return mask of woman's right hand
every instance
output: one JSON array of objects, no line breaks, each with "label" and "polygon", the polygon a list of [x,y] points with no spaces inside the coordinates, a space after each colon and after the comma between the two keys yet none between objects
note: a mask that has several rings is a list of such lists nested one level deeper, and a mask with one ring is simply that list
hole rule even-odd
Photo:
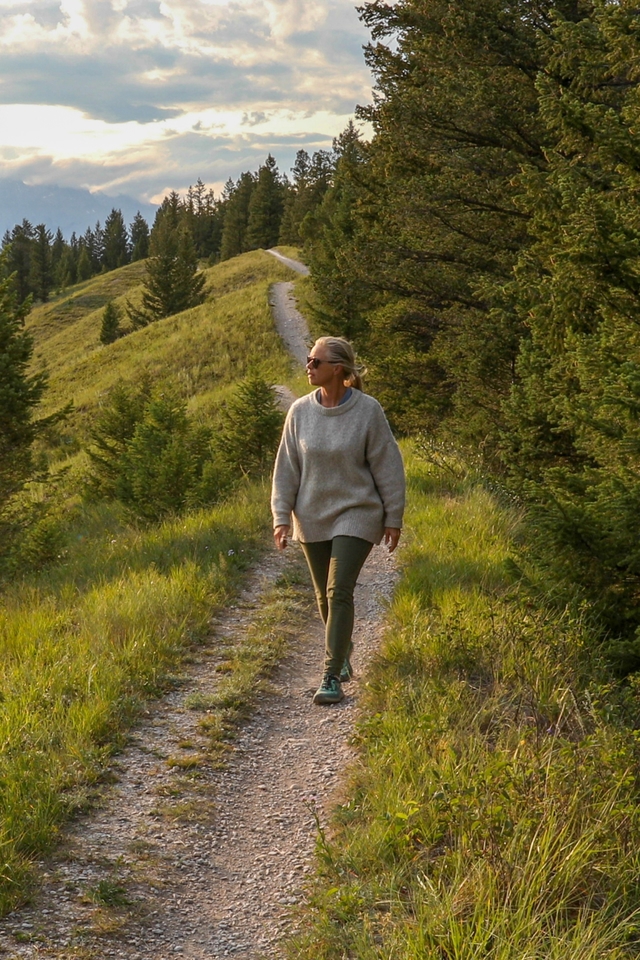
[{"label": "woman's right hand", "polygon": [[279,550],[284,550],[287,546],[291,528],[287,525],[279,525],[274,528],[274,538],[276,546]]}]

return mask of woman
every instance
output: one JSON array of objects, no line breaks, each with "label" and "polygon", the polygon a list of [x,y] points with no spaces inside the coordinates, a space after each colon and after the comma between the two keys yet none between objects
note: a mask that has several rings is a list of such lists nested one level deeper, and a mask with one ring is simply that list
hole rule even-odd
[{"label": "woman", "polygon": [[391,552],[396,548],[401,532],[405,488],[402,458],[379,402],[362,392],[361,374],[351,344],[343,338],[323,337],[315,342],[307,361],[307,377],[315,390],[294,402],[287,416],[275,466],[272,495],[275,543],[280,550],[286,547],[293,517],[293,537],[301,543],[311,574],[320,613],[325,626],[325,673],[313,701],[319,704],[337,703],[344,697],[341,684],[351,679],[351,641],[354,619],[353,593],[359,573],[372,547],[383,539]]}]

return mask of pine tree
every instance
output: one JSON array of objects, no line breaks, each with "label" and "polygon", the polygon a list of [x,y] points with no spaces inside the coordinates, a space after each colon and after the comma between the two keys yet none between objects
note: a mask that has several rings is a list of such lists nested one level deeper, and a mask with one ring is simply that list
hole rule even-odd
[{"label": "pine tree", "polygon": [[300,229],[305,218],[319,206],[332,182],[333,166],[330,155],[327,151],[317,151],[311,159],[305,150],[301,150],[297,152],[296,161],[292,169],[293,184],[286,196],[283,217],[281,223],[279,243],[298,245],[301,241]]},{"label": "pine tree", "polygon": [[48,300],[50,291],[53,284],[52,256],[51,243],[53,237],[44,224],[40,224],[36,226],[31,247],[30,268],[30,285],[35,297],[43,303]]},{"label": "pine tree", "polygon": [[38,424],[32,419],[46,387],[46,376],[42,374],[30,374],[29,370],[33,349],[32,339],[24,329],[24,321],[29,309],[29,300],[19,303],[16,291],[16,285],[10,276],[0,281],[0,510],[6,504],[7,500],[21,488],[32,472],[32,444],[38,432]]},{"label": "pine tree", "polygon": [[167,216],[156,222],[152,235],[141,309],[137,309],[128,303],[128,314],[135,328],[198,305],[204,300],[204,275],[198,272],[198,262],[193,242],[186,224],[179,224],[177,228],[172,228],[171,217]]},{"label": "pine tree", "polygon": [[534,509],[539,534],[538,547],[557,576],[577,584],[598,606],[612,630],[629,636],[640,622],[640,283],[637,266],[640,252],[640,224],[637,205],[640,163],[640,80],[633,66],[640,53],[636,8],[629,3],[593,5],[580,20],[557,18],[553,30],[541,46],[546,66],[539,80],[541,118],[549,131],[548,169],[531,166],[523,172],[521,206],[528,212],[533,243],[519,258],[509,300],[531,333],[517,360],[517,379],[506,405],[503,460]]},{"label": "pine tree", "polygon": [[103,312],[100,333],[100,342],[105,345],[115,342],[122,335],[120,327],[120,312],[114,302],[110,301],[106,306]]},{"label": "pine tree", "polygon": [[149,238],[150,234],[148,225],[146,221],[138,210],[130,227],[130,234],[132,251],[131,258],[133,262],[146,258],[149,253]]},{"label": "pine tree", "polygon": [[90,279],[93,274],[91,260],[84,242],[81,242],[79,246],[79,252],[76,269],[76,276],[77,282],[82,282]]},{"label": "pine tree", "polygon": [[57,279],[59,264],[67,245],[66,244],[60,228],[58,228],[55,235],[52,245],[51,256],[52,275]]},{"label": "pine tree", "polygon": [[366,161],[366,151],[355,125],[351,121],[345,130],[333,143],[333,185],[325,194],[321,203],[309,212],[300,229],[312,267],[315,288],[319,293],[315,306],[315,312],[324,328],[352,339],[362,335],[365,325],[365,318],[371,297],[351,263],[359,258],[353,249],[356,239],[355,211],[361,199],[361,189],[358,184],[361,169]]},{"label": "pine tree", "polygon": [[102,265],[109,271],[125,265],[129,262],[129,243],[127,231],[121,211],[114,208],[106,219],[103,234],[103,244]]},{"label": "pine tree", "polygon": [[258,476],[271,467],[279,441],[284,417],[277,404],[273,390],[265,380],[256,375],[251,375],[241,382],[223,412],[220,427],[216,436],[215,445],[219,459],[234,471],[240,471],[247,476]]},{"label": "pine tree", "polygon": [[[92,239],[92,248],[87,250],[90,254],[94,273],[99,273],[102,269],[104,258],[104,232],[99,221],[97,221],[94,229],[91,233]],[[76,252],[76,263],[78,254]]]},{"label": "pine tree", "polygon": [[216,200],[212,190],[207,191],[206,186],[200,178],[195,185],[188,188],[186,200],[181,209],[181,214],[188,226],[195,246],[198,257],[209,259],[211,263],[218,258],[220,247],[224,214],[222,204]]},{"label": "pine tree", "polygon": [[527,333],[520,320],[505,313],[495,318],[485,285],[508,279],[519,252],[529,241],[526,212],[517,208],[518,176],[524,163],[545,167],[544,131],[539,119],[536,79],[540,65],[539,39],[551,28],[553,13],[546,4],[520,0],[509,5],[500,0],[409,0],[397,5],[375,0],[361,7],[361,15],[375,37],[366,54],[376,80],[374,105],[358,114],[373,125],[374,135],[361,163],[342,164],[341,181],[330,190],[321,217],[304,229],[313,255],[314,245],[329,271],[330,287],[320,275],[315,287],[320,309],[332,316],[346,303],[342,325],[355,329],[360,347],[368,356],[373,388],[393,410],[395,421],[410,429],[419,424],[445,432],[495,466],[502,422],[501,403],[511,388],[520,340]]},{"label": "pine tree", "polygon": [[267,248],[275,246],[278,242],[283,211],[284,192],[275,159],[269,154],[264,164],[259,169],[249,204],[246,238],[245,242],[247,249]]},{"label": "pine tree", "polygon": [[179,194],[175,191],[171,191],[163,200],[156,213],[153,226],[151,233],[151,239],[153,240],[154,235],[164,222],[174,232],[177,228],[181,219],[182,203]]},{"label": "pine tree", "polygon": [[223,195],[224,211],[224,221],[221,240],[220,259],[225,260],[238,255],[248,249],[246,242],[247,227],[249,215],[249,207],[255,182],[253,174],[245,171],[235,184],[231,179],[225,186]]},{"label": "pine tree", "polygon": [[68,244],[63,253],[57,268],[55,279],[56,287],[61,290],[75,283],[77,278],[77,270],[76,257],[71,246]]},{"label": "pine tree", "polygon": [[[99,272],[101,265],[101,252],[98,240],[93,230],[88,226],[83,236],[83,245],[86,250],[91,269],[91,275]],[[99,223],[97,227],[99,230]]]},{"label": "pine tree", "polygon": [[13,276],[13,282],[16,288],[16,294],[19,302],[24,301],[32,293],[31,276],[31,267],[32,247],[35,234],[31,223],[25,218],[20,225],[16,224],[10,234],[5,236],[3,247],[6,252],[6,261],[5,270]]}]

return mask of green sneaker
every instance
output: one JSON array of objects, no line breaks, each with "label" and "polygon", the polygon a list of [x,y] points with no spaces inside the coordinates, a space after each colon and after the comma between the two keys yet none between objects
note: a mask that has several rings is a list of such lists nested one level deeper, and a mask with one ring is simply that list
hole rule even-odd
[{"label": "green sneaker", "polygon": [[339,677],[340,683],[345,683],[350,681],[353,677],[353,671],[351,663],[348,657],[344,661]]},{"label": "green sneaker", "polygon": [[333,675],[325,674],[323,681],[313,697],[314,704],[331,704],[340,702],[344,697],[339,678]]},{"label": "green sneaker", "polygon": [[353,641],[350,640],[346,655],[339,677],[341,683],[349,682],[353,677],[353,671],[350,658],[354,648]]}]

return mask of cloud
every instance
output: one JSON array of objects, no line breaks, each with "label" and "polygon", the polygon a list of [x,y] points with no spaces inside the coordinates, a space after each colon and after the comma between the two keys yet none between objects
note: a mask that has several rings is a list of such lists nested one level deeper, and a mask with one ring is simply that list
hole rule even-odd
[{"label": "cloud", "polygon": [[155,195],[166,186],[182,187],[200,177],[210,182],[221,181],[261,162],[268,151],[277,152],[280,165],[287,170],[299,147],[326,147],[341,130],[357,104],[370,98],[370,78],[360,49],[368,37],[349,0],[79,0],[0,0],[0,127],[2,131],[0,176],[44,178],[49,182]]}]

